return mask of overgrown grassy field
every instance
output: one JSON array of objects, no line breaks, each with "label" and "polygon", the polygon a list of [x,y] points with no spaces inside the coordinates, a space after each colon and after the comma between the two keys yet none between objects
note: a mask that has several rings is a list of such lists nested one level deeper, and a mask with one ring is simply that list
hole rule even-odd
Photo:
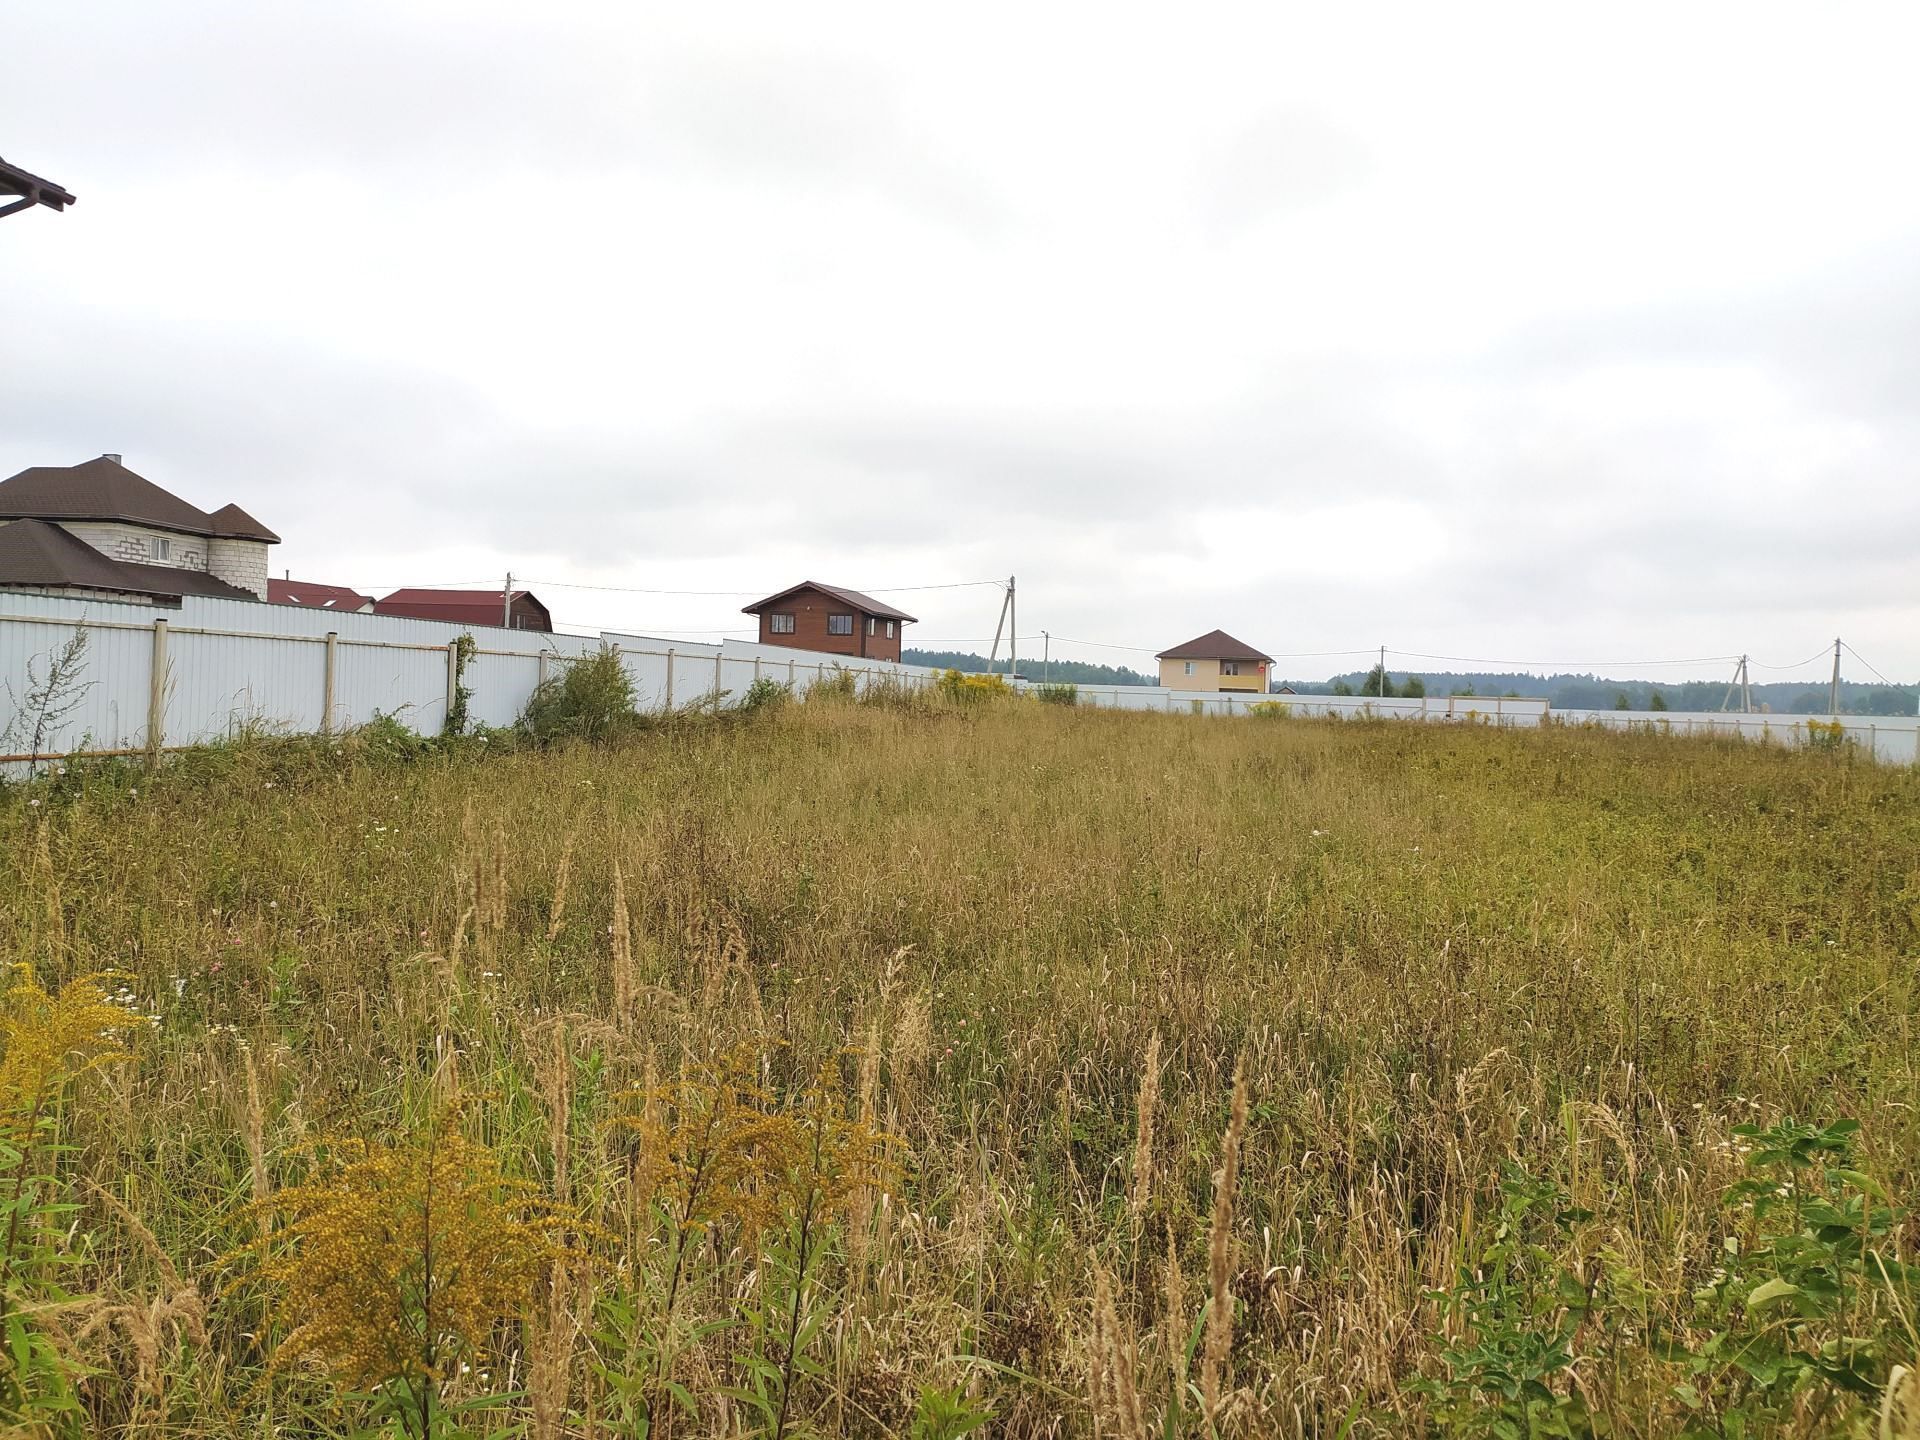
[{"label": "overgrown grassy field", "polygon": [[971,706],[811,704],[659,728],[615,747],[383,758],[374,746],[250,746],[0,794],[0,934],[16,970],[0,1061],[5,1405],[20,1433],[150,1436],[539,1435],[1176,1436],[1903,1434],[1916,1335],[1911,1200],[1920,1168],[1920,774],[1830,755],[1642,736],[1135,715],[990,701]]}]

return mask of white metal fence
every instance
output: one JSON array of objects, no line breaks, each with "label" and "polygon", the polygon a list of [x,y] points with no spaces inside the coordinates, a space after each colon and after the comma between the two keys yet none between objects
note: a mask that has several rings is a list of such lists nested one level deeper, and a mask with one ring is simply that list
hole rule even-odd
[{"label": "white metal fence", "polygon": [[[888,683],[920,688],[936,682],[938,670],[739,642],[703,645],[617,632],[585,637],[193,597],[172,608],[0,592],[0,766],[71,753],[142,753],[220,741],[247,730],[287,733],[339,733],[385,714],[423,735],[442,730],[458,684],[468,689],[471,721],[501,727],[517,719],[537,686],[563,664],[604,644],[617,648],[643,708],[663,712],[710,700],[736,704],[756,680],[770,679],[803,694],[818,681],[849,673],[857,688]],[[1549,721],[1653,729],[1674,734],[1722,734],[1801,745],[1826,736],[1795,717],[1550,711],[1545,699],[1497,697],[1372,698],[1185,691],[1153,687],[1079,686],[1077,702],[1090,707],[1232,717],[1254,712],[1301,717],[1375,718],[1535,727]],[[28,698],[59,651],[83,623],[89,640],[68,711],[32,744],[39,715]],[[1920,764],[1920,720],[1841,717],[1845,736],[1878,760]],[[477,643],[463,670],[458,670],[457,640],[470,633]]]},{"label": "white metal fence", "polygon": [[[694,644],[620,633],[586,637],[190,597],[177,609],[27,595],[0,595],[0,764],[60,754],[140,753],[215,742],[252,729],[275,733],[339,733],[385,714],[423,735],[441,731],[460,685],[467,690],[470,721],[504,727],[519,717],[537,686],[565,663],[606,644],[617,649],[644,709],[669,711],[714,698],[736,704],[756,679],[769,678],[803,693],[822,678],[847,672],[858,688],[880,683],[930,685],[939,672],[921,667],[740,644]],[[78,625],[87,628],[87,649],[67,713],[30,748],[38,717],[28,698]],[[456,642],[469,633],[477,643],[462,670]]]}]

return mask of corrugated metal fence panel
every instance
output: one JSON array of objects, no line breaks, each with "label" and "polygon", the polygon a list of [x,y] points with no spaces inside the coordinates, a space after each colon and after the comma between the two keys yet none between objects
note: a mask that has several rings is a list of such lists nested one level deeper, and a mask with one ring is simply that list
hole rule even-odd
[{"label": "corrugated metal fence panel", "polygon": [[1710,712],[1660,712],[1557,710],[1551,713],[1556,723],[1595,726],[1666,735],[1741,738],[1803,747],[1821,735],[1828,724],[1838,723],[1847,741],[1876,760],[1896,764],[1920,764],[1920,717],[1840,716],[1831,721],[1819,716],[1765,715]]},{"label": "corrugated metal fence panel", "polygon": [[325,655],[324,641],[310,638],[232,636],[194,629],[173,632],[168,637],[164,742],[170,746],[207,743],[250,731],[277,734],[314,733],[321,729]]},{"label": "corrugated metal fence panel", "polygon": [[421,734],[437,734],[444,724],[448,665],[445,649],[341,643],[336,648],[334,729],[343,730],[370,723],[377,715],[389,716]]},{"label": "corrugated metal fence panel", "polygon": [[[64,753],[79,749],[135,748],[145,743],[152,650],[151,630],[137,615],[122,628],[90,628],[77,690],[68,697],[75,702],[57,725],[41,736],[40,750]],[[76,633],[66,617],[39,618],[46,613],[43,597],[0,596],[0,654],[0,734],[8,738],[0,753],[31,751],[37,716],[26,709],[31,692],[45,681],[54,659]],[[41,600],[39,608],[21,603]]]}]

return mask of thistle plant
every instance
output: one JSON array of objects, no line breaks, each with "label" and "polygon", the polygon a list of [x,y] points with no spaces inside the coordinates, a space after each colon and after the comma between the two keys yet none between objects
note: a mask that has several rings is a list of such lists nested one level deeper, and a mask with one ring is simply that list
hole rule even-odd
[{"label": "thistle plant", "polygon": [[441,1432],[445,1422],[444,1391],[466,1369],[484,1372],[484,1346],[499,1322],[524,1319],[550,1266],[568,1257],[574,1218],[528,1182],[508,1178],[491,1150],[461,1134],[452,1110],[442,1112],[407,1142],[393,1146],[347,1142],[314,1150],[316,1174],[273,1195],[266,1204],[276,1225],[249,1249],[261,1258],[254,1279],[271,1291],[270,1321],[283,1330],[269,1369],[314,1356],[344,1386],[370,1391],[378,1411],[421,1440]]}]

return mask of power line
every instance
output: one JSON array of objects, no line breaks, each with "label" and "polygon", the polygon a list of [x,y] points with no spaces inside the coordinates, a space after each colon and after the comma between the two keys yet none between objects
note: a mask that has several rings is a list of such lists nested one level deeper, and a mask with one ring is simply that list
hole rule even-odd
[{"label": "power line", "polygon": [[1828,648],[1824,645],[1815,654],[1802,661],[1792,665],[1774,665],[1763,662],[1750,662],[1756,666],[1767,670],[1787,671],[1800,669],[1825,658],[1828,653]]},{"label": "power line", "polygon": [[[688,590],[558,581],[543,579],[529,579],[523,583],[554,588],[653,595],[721,598],[732,598],[765,594],[764,590]],[[887,587],[866,587],[861,593],[874,594],[897,593],[991,586],[1004,589],[1005,581],[993,580]]]},{"label": "power line", "polygon": [[[1611,667],[1637,667],[1691,665],[1734,662],[1742,658],[1735,654],[1675,659],[1601,660],[1525,660],[1451,656],[1388,650],[1390,655],[1467,664],[1506,665],[1530,669],[1534,668],[1577,667],[1592,669]],[[1373,653],[1369,651],[1340,653]]]},{"label": "power line", "polygon": [[1869,662],[1865,660],[1853,646],[1843,640],[1842,644],[1846,651],[1862,664],[1884,684],[1892,688],[1902,688],[1890,680]]}]

